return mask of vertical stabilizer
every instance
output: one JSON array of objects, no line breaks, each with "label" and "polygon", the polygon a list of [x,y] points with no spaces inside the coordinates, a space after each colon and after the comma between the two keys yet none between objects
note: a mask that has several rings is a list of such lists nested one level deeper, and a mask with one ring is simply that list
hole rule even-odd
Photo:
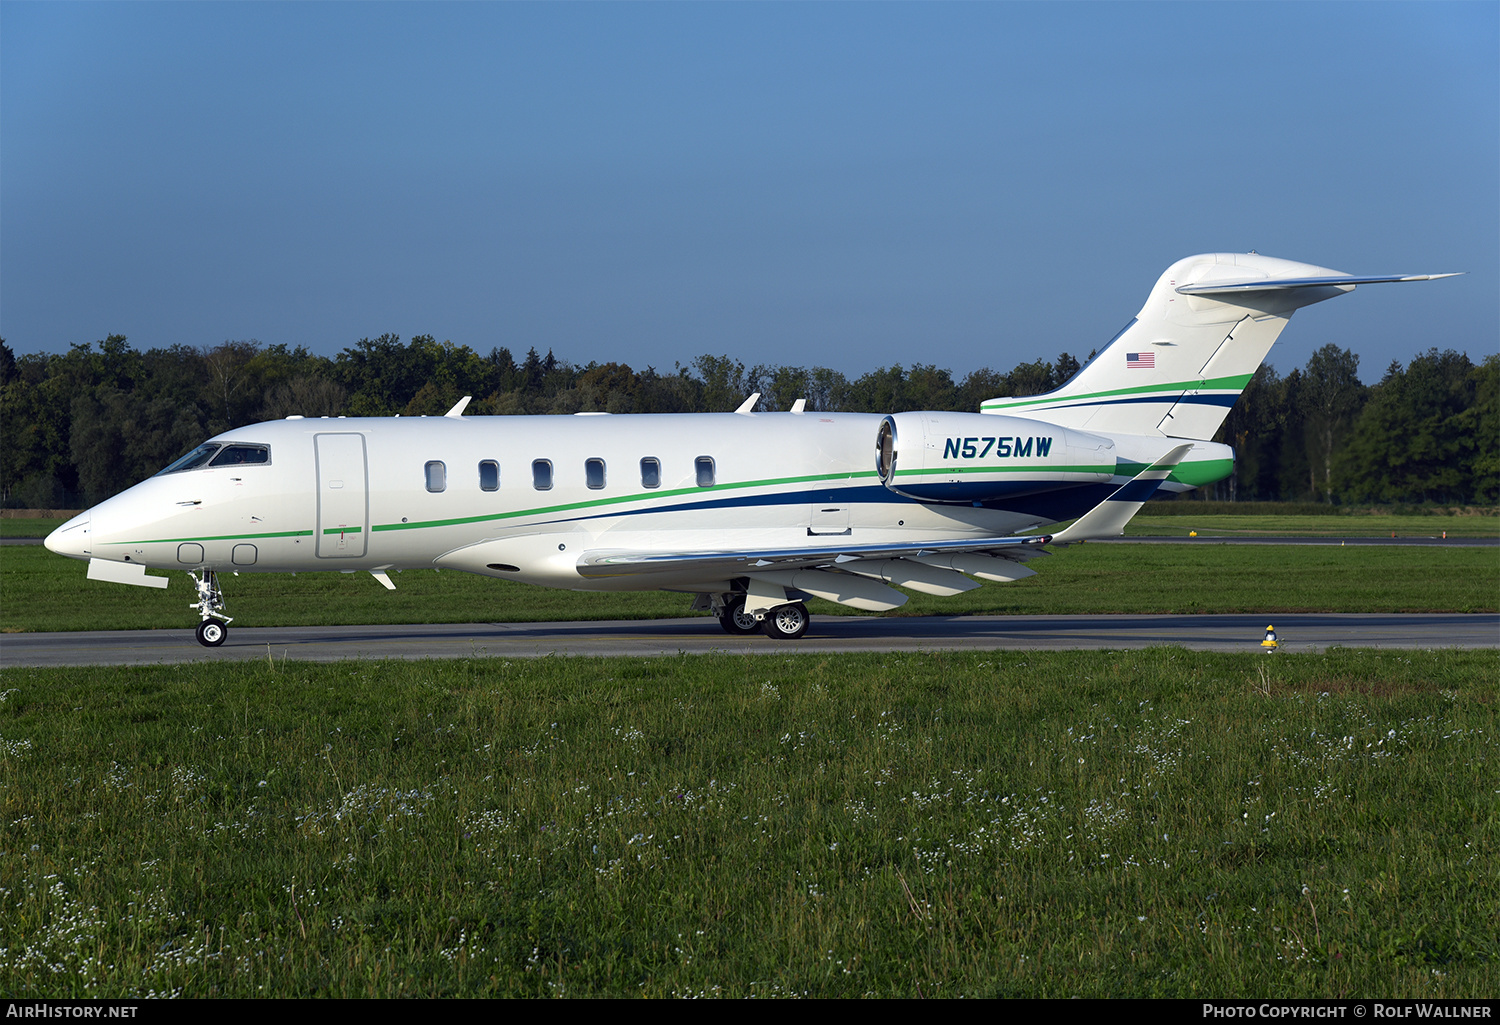
[{"label": "vertical stabilizer", "polygon": [[1140,312],[1106,347],[1063,387],[1041,396],[993,398],[982,403],[981,412],[1035,418],[1066,427],[1108,434],[1156,435],[1208,441],[1261,364],[1294,310],[1354,290],[1355,284],[1424,279],[1446,275],[1356,277],[1320,267],[1254,254],[1220,254],[1192,256],[1171,266],[1157,282]]}]

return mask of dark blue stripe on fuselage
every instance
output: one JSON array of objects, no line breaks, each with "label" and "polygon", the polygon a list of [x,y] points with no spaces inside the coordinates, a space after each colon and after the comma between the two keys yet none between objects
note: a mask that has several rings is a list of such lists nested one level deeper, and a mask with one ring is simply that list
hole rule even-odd
[{"label": "dark blue stripe on fuselage", "polygon": [[925,502],[964,503],[980,502],[985,508],[1009,508],[1008,502],[1016,498],[1078,487],[1077,481],[1033,481],[962,480],[922,484],[900,484],[901,493]]},{"label": "dark blue stripe on fuselage", "polygon": [[[668,505],[627,510],[616,509],[584,516],[563,516],[540,522],[553,523],[665,513],[678,513],[721,509],[823,504],[836,505],[894,504],[924,505],[917,499],[896,493],[880,485],[862,485],[842,488],[822,488],[815,490],[732,496],[722,498],[672,503]],[[1043,521],[1054,522],[1076,518],[1106,498],[1117,489],[1117,483],[1062,484],[1058,490],[980,502],[979,507],[989,510],[1012,512]]]}]

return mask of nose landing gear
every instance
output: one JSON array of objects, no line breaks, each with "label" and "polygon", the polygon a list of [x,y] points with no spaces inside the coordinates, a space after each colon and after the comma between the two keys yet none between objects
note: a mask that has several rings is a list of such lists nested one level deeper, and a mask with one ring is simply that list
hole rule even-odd
[{"label": "nose landing gear", "polygon": [[200,613],[201,621],[196,629],[196,638],[203,646],[214,647],[222,645],[227,637],[227,625],[233,619],[224,613],[224,597],[216,572],[211,569],[203,569],[200,574],[188,571],[194,582],[199,600],[189,605]]}]

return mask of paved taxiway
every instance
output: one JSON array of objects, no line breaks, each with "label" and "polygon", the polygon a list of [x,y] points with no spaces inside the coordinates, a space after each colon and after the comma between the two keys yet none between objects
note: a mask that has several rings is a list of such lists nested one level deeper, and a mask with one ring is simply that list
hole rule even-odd
[{"label": "paved taxiway", "polygon": [[[706,653],[1119,649],[1176,644],[1192,650],[1260,652],[1268,618],[1248,615],[1122,615],[1118,616],[815,617],[808,635],[799,641],[775,641],[760,635],[730,637],[707,617],[643,621],[319,627],[230,628],[228,642],[215,650],[198,645],[190,629],[94,632],[9,634],[0,639],[0,666],[139,665],[276,658],[328,661],[348,658],[395,659],[572,655],[666,655]],[[1500,648],[1500,616],[1492,614],[1301,614],[1271,616],[1284,652],[1320,651],[1335,646],[1387,648]]]}]

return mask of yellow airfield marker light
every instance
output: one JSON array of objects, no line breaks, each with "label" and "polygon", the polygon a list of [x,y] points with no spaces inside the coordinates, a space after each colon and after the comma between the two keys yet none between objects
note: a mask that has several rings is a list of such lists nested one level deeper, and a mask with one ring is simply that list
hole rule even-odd
[{"label": "yellow airfield marker light", "polygon": [[1195,531],[1190,531],[1189,537],[1197,537],[1198,535],[1196,531],[1194,530]]},{"label": "yellow airfield marker light", "polygon": [[1278,642],[1273,625],[1268,625],[1266,629],[1265,637],[1261,643],[1262,647],[1267,649],[1268,653],[1278,648]]}]

